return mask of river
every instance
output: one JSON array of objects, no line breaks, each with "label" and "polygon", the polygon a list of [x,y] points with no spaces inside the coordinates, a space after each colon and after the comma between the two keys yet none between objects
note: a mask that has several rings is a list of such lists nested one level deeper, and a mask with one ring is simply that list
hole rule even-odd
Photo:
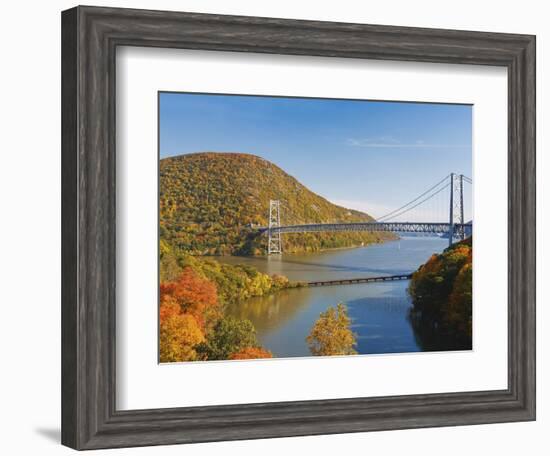
[{"label": "river", "polygon": [[[352,329],[357,337],[356,351],[361,354],[398,353],[423,351],[407,318],[411,302],[407,292],[408,281],[386,282],[291,289],[263,297],[258,297],[235,303],[228,307],[227,313],[236,317],[251,319],[256,329],[259,342],[273,353],[274,357],[293,357],[310,355],[305,339],[320,313],[340,302],[346,303],[352,322]],[[308,281],[403,274],[414,271],[434,253],[440,253],[448,244],[448,240],[432,237],[404,237],[399,240],[360,248],[337,250],[309,254],[275,255],[268,257],[218,257],[219,261],[234,264],[248,264],[265,273],[286,275],[291,281]]]}]

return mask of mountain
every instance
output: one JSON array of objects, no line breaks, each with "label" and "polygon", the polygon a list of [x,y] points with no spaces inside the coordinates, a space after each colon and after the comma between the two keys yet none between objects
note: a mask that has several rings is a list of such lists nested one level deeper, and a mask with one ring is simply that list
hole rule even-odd
[{"label": "mountain", "polygon": [[[250,228],[254,225],[268,226],[269,200],[281,200],[281,224],[374,221],[370,215],[335,205],[309,190],[297,180],[272,163],[260,157],[242,153],[201,152],[160,159],[160,237],[163,247],[197,255],[226,254],[265,254],[266,236],[259,236]],[[393,238],[389,233],[310,233],[283,235],[283,251],[288,252],[315,251],[325,249],[357,246]]]}]

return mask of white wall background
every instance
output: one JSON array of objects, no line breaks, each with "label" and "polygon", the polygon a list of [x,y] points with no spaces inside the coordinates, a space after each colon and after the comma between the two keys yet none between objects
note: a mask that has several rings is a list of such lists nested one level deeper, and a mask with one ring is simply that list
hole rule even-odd
[{"label": "white wall background", "polygon": [[[2,66],[0,73],[0,197],[2,213],[0,220],[0,358],[2,374],[0,378],[0,451],[5,454],[69,454],[70,450],[59,445],[60,399],[60,11],[75,5],[71,1],[54,0],[47,2],[11,2],[3,5],[0,35]],[[544,280],[550,272],[546,262],[550,257],[549,245],[542,236],[550,221],[543,207],[548,200],[550,188],[543,180],[550,171],[550,162],[543,152],[549,147],[550,133],[544,130],[550,105],[550,93],[543,82],[550,80],[549,62],[550,18],[544,2],[535,0],[511,1],[507,0],[444,2],[434,0],[367,2],[344,0],[333,2],[279,0],[270,2],[249,0],[115,1],[98,0],[99,5],[350,22],[537,34],[538,194],[538,422],[280,439],[165,447],[103,451],[96,454],[179,454],[202,455],[223,453],[229,455],[285,454],[332,454],[344,451],[371,454],[469,455],[488,450],[501,456],[520,454],[547,454],[550,423],[550,396],[548,392],[550,357],[550,331],[544,331],[550,322],[550,313],[544,304],[550,295]]]}]

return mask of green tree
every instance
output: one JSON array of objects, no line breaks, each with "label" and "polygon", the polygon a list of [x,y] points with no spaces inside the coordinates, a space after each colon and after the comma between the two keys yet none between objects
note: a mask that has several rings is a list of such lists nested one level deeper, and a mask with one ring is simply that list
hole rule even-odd
[{"label": "green tree", "polygon": [[[219,300],[222,305],[233,302],[247,299],[254,296],[261,296],[287,288],[302,286],[303,284],[296,282],[290,282],[286,277],[274,275],[273,277],[260,272],[253,267],[240,264],[233,265],[221,263],[212,258],[206,257],[197,257],[175,250],[161,255],[161,282],[175,282],[185,267],[190,267],[201,276],[212,282],[216,285]],[[175,262],[175,270],[170,269]],[[172,259],[171,257],[176,258],[173,262],[169,263]]]},{"label": "green tree", "polygon": [[339,303],[336,308],[331,307],[325,312],[321,313],[319,318],[315,323],[306,339],[309,349],[313,355],[321,356],[342,355],[349,355],[356,354],[354,347],[356,343],[355,335],[350,328],[351,320],[348,315],[346,307],[343,303]]},{"label": "green tree", "polygon": [[225,360],[230,359],[232,355],[239,352],[248,347],[258,347],[254,325],[249,320],[243,319],[238,319],[230,316],[226,316],[219,321],[208,335],[206,341],[197,347],[197,352],[201,354],[205,359],[212,360]]}]

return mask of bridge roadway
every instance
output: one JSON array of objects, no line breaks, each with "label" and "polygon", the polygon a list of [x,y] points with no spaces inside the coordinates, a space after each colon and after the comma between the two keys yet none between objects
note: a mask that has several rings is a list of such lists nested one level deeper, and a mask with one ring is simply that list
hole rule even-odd
[{"label": "bridge roadway", "polygon": [[[271,234],[282,233],[295,233],[316,232],[339,231],[401,232],[445,234],[449,232],[449,223],[409,222],[356,222],[354,223],[323,223],[313,224],[291,225],[275,227],[262,227],[258,229],[262,233],[271,231]],[[463,228],[467,236],[471,235],[472,223],[457,223],[453,225],[453,234],[459,234]]]},{"label": "bridge roadway", "polygon": [[316,281],[306,283],[309,286],[322,286],[339,285],[343,285],[363,283],[380,282],[402,280],[408,280],[412,278],[412,273],[404,274],[388,276],[369,277],[363,278],[340,279],[336,280]]}]

